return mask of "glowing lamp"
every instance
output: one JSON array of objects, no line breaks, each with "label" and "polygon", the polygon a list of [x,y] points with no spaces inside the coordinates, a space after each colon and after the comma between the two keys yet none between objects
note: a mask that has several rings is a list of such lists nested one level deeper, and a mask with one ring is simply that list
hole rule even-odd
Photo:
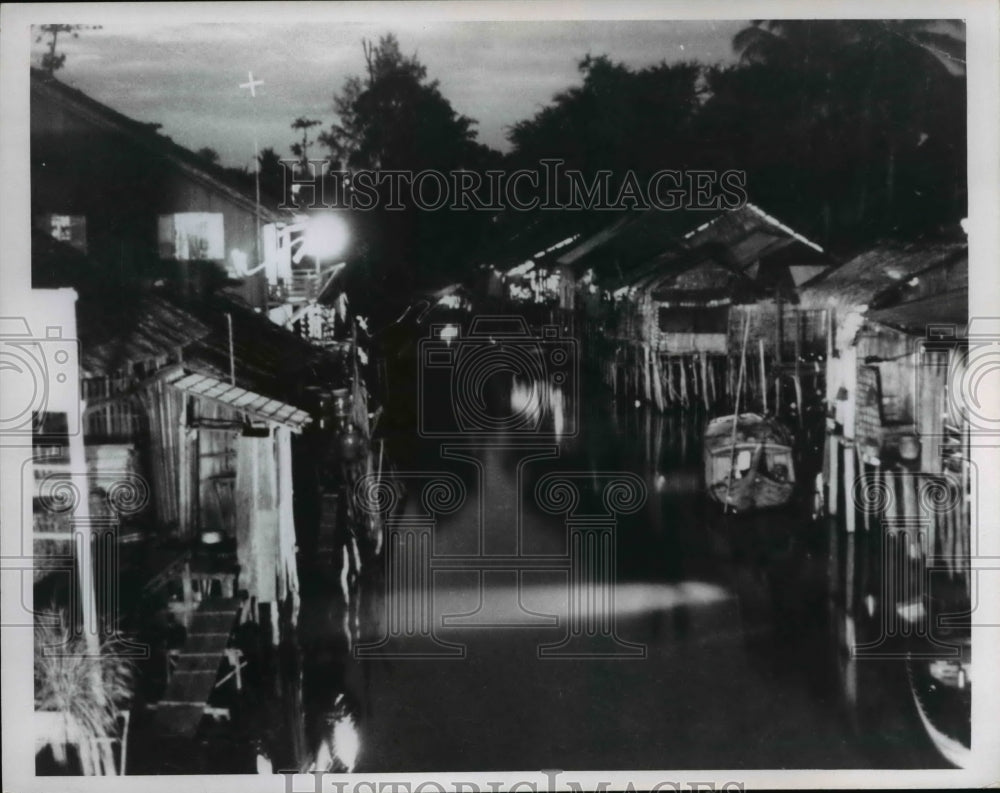
[{"label": "glowing lamp", "polygon": [[308,256],[319,261],[337,256],[345,249],[349,236],[346,222],[339,215],[331,214],[313,215],[308,219],[305,226],[302,242],[292,261],[298,264],[304,256]]}]

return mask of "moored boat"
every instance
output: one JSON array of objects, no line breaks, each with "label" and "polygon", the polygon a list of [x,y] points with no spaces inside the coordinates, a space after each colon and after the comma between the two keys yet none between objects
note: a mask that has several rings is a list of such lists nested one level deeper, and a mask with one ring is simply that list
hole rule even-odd
[{"label": "moored boat", "polygon": [[795,475],[791,434],[778,421],[752,413],[743,414],[724,416],[711,420],[705,429],[703,450],[707,493],[718,503],[737,512],[745,512],[783,505],[791,499],[794,491]]}]

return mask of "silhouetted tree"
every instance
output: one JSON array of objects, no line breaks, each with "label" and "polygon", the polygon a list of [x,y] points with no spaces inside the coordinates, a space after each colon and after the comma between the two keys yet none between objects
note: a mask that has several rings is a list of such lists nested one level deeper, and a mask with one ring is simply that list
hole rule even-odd
[{"label": "silhouetted tree", "polygon": [[299,159],[299,166],[300,172],[304,174],[308,171],[308,153],[314,142],[309,140],[308,131],[312,128],[320,125],[322,121],[315,119],[308,119],[304,117],[299,117],[290,125],[293,130],[301,131],[302,136],[300,141],[293,142],[291,146],[292,154]]},{"label": "silhouetted tree", "polygon": [[965,143],[964,26],[960,23],[920,20],[757,20],[734,36],[733,47],[740,54],[742,68],[712,73],[713,96],[726,104],[708,109],[718,130],[726,123],[718,111],[728,114],[741,97],[753,97],[754,103],[741,102],[747,117],[744,158],[760,171],[757,181],[769,190],[781,181],[798,184],[786,197],[793,214],[818,209],[818,224],[825,239],[875,236],[882,233],[912,233],[961,218],[965,210]]},{"label": "silhouetted tree", "polygon": [[[426,67],[413,56],[403,56],[398,40],[391,34],[381,37],[377,43],[362,41],[366,64],[365,73],[348,78],[332,102],[338,121],[318,137],[342,169],[400,170],[414,172],[434,170],[447,174],[460,170],[479,171],[499,161],[499,155],[475,141],[475,121],[458,113],[441,93],[437,81],[428,80]],[[379,207],[354,219],[353,224],[365,238],[365,261],[348,270],[367,273],[386,294],[406,295],[420,283],[437,283],[461,273],[468,259],[472,257],[489,216],[481,212],[453,212],[448,205],[436,211],[426,211],[409,204],[402,211],[387,211],[389,184],[381,184]]]},{"label": "silhouetted tree", "polygon": [[203,147],[197,150],[197,154],[204,159],[214,164],[219,163],[220,157],[217,151],[209,147]]},{"label": "silhouetted tree", "polygon": [[272,147],[267,147],[259,151],[258,158],[258,163],[260,178],[260,186],[262,194],[269,197],[273,201],[281,203],[283,198],[284,182],[284,172],[281,164],[282,158]]},{"label": "silhouetted tree", "polygon": [[65,65],[66,57],[65,53],[57,53],[57,45],[60,34],[67,34],[74,38],[78,38],[80,30],[87,30],[100,29],[101,26],[74,24],[45,24],[39,26],[40,33],[35,38],[37,44],[47,38],[48,50],[42,56],[40,65],[50,76]]},{"label": "silhouetted tree", "polygon": [[368,40],[362,41],[366,62],[366,75],[349,77],[340,93],[334,97],[334,108],[339,121],[319,138],[346,167],[419,170],[425,168],[444,168],[470,164],[469,159],[479,151],[473,144],[475,121],[457,113],[439,90],[438,81],[428,81],[426,68],[413,56],[403,56],[396,37],[389,33],[374,44]]}]

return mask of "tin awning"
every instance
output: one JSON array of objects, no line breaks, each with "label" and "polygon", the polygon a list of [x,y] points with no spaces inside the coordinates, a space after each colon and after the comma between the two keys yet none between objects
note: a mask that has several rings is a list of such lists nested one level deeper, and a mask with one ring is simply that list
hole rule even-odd
[{"label": "tin awning", "polygon": [[298,431],[312,420],[307,412],[284,402],[231,384],[213,376],[199,373],[181,373],[168,381],[169,385],[193,396],[217,402],[247,413],[255,419],[275,422]]}]

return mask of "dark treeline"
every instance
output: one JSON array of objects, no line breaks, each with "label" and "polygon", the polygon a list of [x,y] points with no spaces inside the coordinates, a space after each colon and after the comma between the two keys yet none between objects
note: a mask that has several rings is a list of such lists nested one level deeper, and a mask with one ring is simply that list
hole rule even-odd
[{"label": "dark treeline", "polygon": [[[615,196],[629,173],[642,179],[663,170],[745,171],[748,198],[837,253],[846,254],[877,238],[931,235],[966,216],[966,106],[964,27],[961,22],[784,20],[749,24],[732,41],[739,63],[725,67],[683,62],[634,69],[603,56],[588,56],[579,61],[580,83],[557,95],[531,118],[513,124],[508,133],[512,151],[503,156],[476,141],[475,121],[457,113],[415,56],[405,56],[393,35],[364,44],[366,73],[349,78],[332,102],[337,123],[317,133],[314,157],[329,157],[334,169],[473,171],[526,169],[541,171],[540,160],[555,157],[590,180],[601,170],[611,171],[609,192]],[[526,228],[590,230],[610,221],[607,211],[518,212],[430,211],[409,207],[403,211],[357,212],[352,277],[364,291],[403,298],[416,289],[459,277]],[[262,185],[269,194],[281,191],[280,157],[267,149],[261,155]]]},{"label": "dark treeline", "polygon": [[582,84],[561,94],[532,118],[514,125],[509,137],[514,147],[510,160],[524,168],[544,157],[560,157],[586,174],[610,168],[619,182],[630,169],[644,176],[662,169],[744,171],[749,199],[836,251],[846,252],[877,237],[929,234],[966,216],[966,99],[964,65],[964,28],[959,24],[900,21],[806,21],[755,22],[734,37],[740,63],[725,67],[704,67],[694,63],[664,64],[635,71],[601,56],[580,61]]}]

